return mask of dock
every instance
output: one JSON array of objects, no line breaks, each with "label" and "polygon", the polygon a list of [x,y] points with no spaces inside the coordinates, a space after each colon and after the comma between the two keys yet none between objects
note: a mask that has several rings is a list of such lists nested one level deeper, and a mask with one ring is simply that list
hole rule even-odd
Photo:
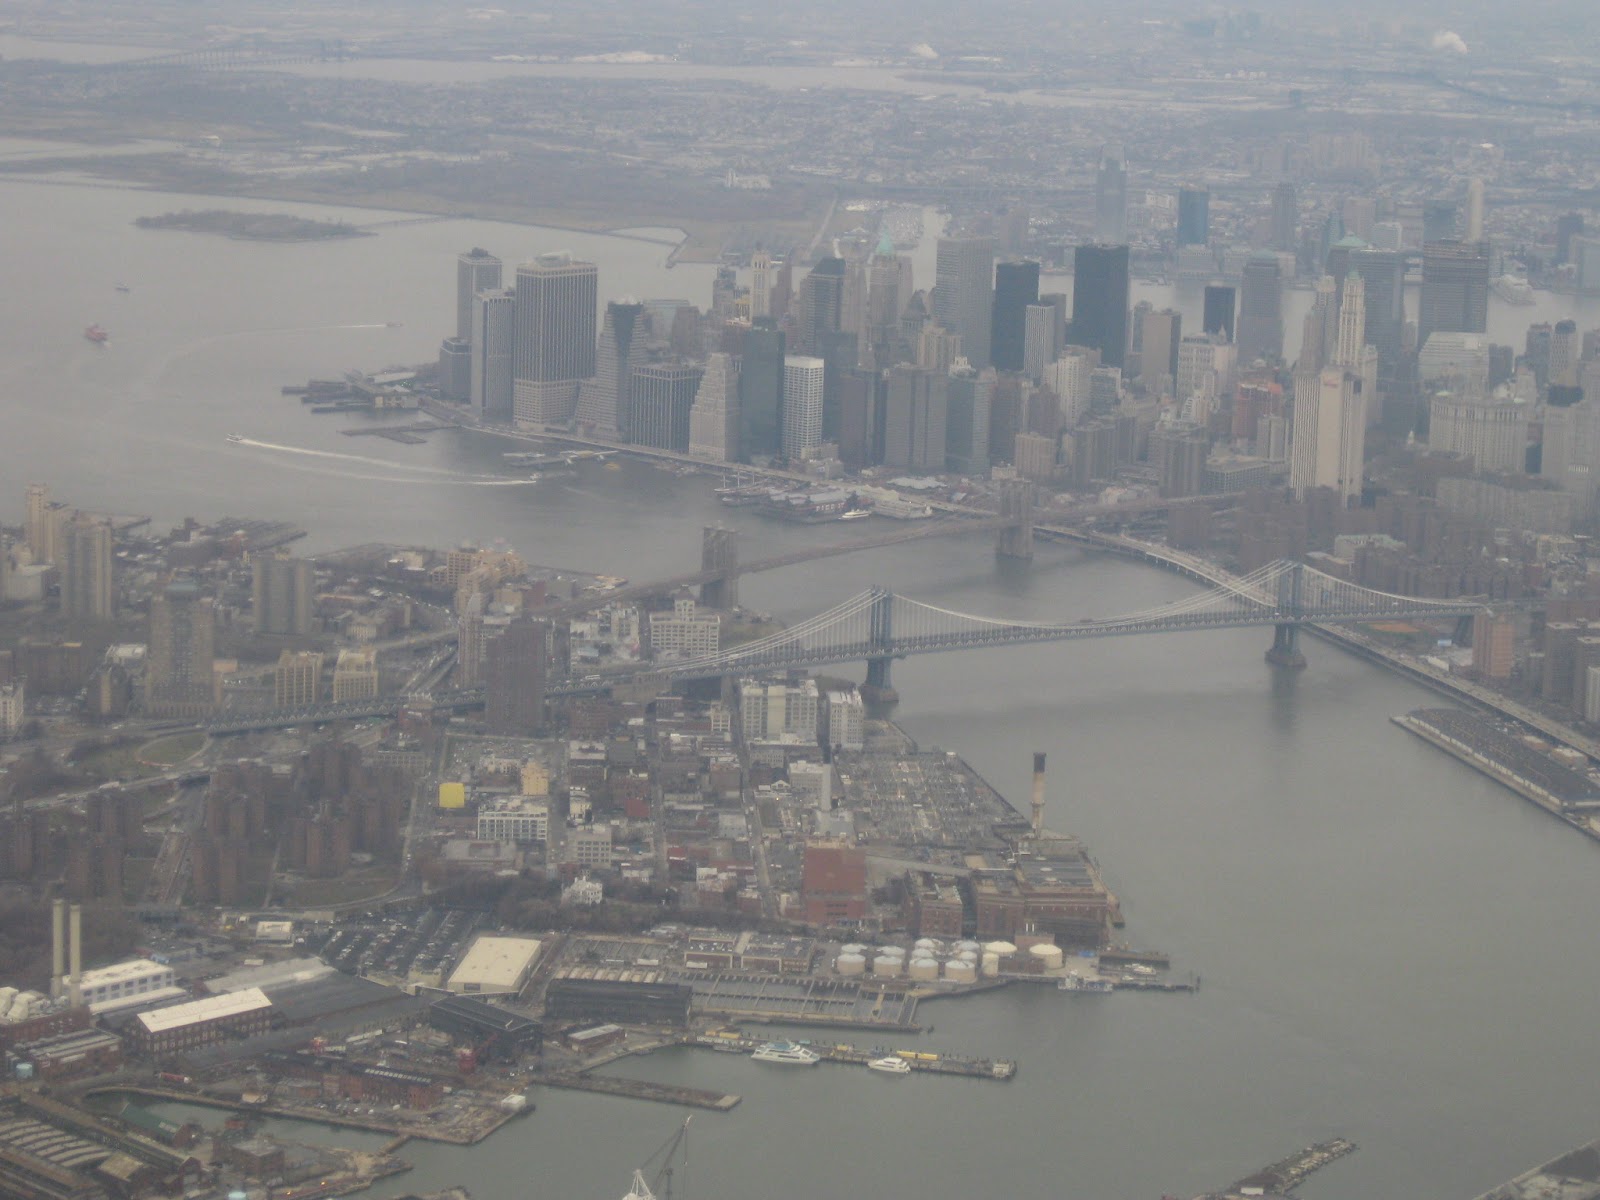
[{"label": "dock", "polygon": [[1288,1192],[1324,1166],[1355,1151],[1357,1147],[1355,1143],[1345,1138],[1336,1138],[1309,1146],[1234,1183],[1221,1194],[1227,1196],[1246,1194],[1260,1195],[1263,1190],[1270,1195]]},{"label": "dock", "polygon": [[343,436],[357,437],[366,436],[379,437],[405,444],[423,444],[425,439],[424,435],[455,427],[452,425],[428,421],[395,426],[361,427],[343,429],[339,431]]},{"label": "dock", "polygon": [[[901,1058],[914,1071],[969,1078],[1006,1081],[1014,1078],[1018,1065],[1013,1061],[972,1058],[920,1051],[875,1049],[864,1050],[850,1044],[840,1043],[830,1044],[813,1042],[804,1044],[825,1063],[865,1066],[874,1059],[893,1055]],[[766,1043],[761,1040],[735,1035],[722,1035],[711,1033],[691,1040],[686,1044],[729,1053],[751,1054]]]},{"label": "dock", "polygon": [[715,1111],[726,1112],[737,1106],[743,1098],[739,1095],[624,1078],[569,1072],[536,1073],[529,1082],[536,1085],[676,1104]]}]

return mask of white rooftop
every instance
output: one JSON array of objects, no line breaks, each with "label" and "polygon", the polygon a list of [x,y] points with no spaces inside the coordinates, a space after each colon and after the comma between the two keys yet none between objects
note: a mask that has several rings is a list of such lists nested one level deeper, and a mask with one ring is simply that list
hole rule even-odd
[{"label": "white rooftop", "polygon": [[122,982],[131,979],[172,975],[172,970],[148,959],[135,959],[83,971],[82,985],[85,989]]},{"label": "white rooftop", "polygon": [[271,1003],[259,988],[249,988],[238,992],[208,997],[185,1004],[139,1014],[138,1019],[148,1033],[155,1033],[271,1007]]},{"label": "white rooftop", "polygon": [[480,935],[451,975],[447,985],[452,991],[473,983],[482,991],[508,991],[517,986],[523,973],[540,951],[541,943],[538,939],[507,936]]}]

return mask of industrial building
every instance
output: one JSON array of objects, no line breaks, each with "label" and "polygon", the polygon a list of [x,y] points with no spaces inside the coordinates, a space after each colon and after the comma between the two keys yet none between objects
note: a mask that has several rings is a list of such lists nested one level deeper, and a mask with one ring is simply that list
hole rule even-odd
[{"label": "industrial building", "polygon": [[538,1054],[542,1048],[544,1026],[538,1021],[496,1006],[484,1000],[463,996],[447,996],[430,1005],[426,1017],[428,1025],[474,1048],[480,1059],[489,1054],[504,1062],[515,1062],[523,1054]]},{"label": "industrial building", "polygon": [[460,994],[516,994],[528,980],[541,947],[539,939],[494,935],[479,935],[446,982],[447,991]]},{"label": "industrial building", "polygon": [[559,978],[551,982],[546,994],[545,1012],[547,1020],[576,1020],[595,1019],[626,1024],[658,1024],[687,1025],[693,991],[689,985],[665,983],[636,983],[620,981]]},{"label": "industrial building", "polygon": [[81,1000],[92,1008],[97,1005],[146,995],[173,987],[175,983],[175,975],[172,969],[147,959],[136,959],[84,972],[80,984]]},{"label": "industrial building", "polygon": [[248,988],[238,992],[219,995],[141,1014],[129,1025],[129,1033],[137,1049],[146,1054],[164,1054],[210,1044],[231,1036],[249,1036],[265,1032],[272,1025],[273,1005],[259,988]]}]

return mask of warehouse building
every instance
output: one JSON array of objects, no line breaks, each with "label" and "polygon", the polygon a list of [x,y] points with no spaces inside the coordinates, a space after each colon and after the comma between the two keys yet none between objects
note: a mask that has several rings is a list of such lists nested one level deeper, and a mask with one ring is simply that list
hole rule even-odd
[{"label": "warehouse building", "polygon": [[542,1048],[543,1027],[540,1022],[474,997],[451,995],[430,1004],[426,1018],[429,1026],[447,1034],[458,1041],[501,1061],[514,1062],[523,1054],[538,1054]]},{"label": "warehouse building", "polygon": [[137,1049],[146,1054],[165,1054],[214,1043],[230,1036],[250,1036],[267,1031],[272,1022],[273,1005],[259,988],[249,988],[238,992],[219,995],[141,1014],[129,1026],[130,1035]]},{"label": "warehouse building", "polygon": [[445,983],[448,991],[459,994],[516,994],[530,977],[541,947],[539,939],[480,934]]},{"label": "warehouse building", "polygon": [[546,994],[545,1013],[547,1020],[600,1020],[626,1024],[661,1024],[684,1025],[688,1023],[693,990],[689,985],[664,983],[633,983],[620,981],[559,978],[551,982]]}]

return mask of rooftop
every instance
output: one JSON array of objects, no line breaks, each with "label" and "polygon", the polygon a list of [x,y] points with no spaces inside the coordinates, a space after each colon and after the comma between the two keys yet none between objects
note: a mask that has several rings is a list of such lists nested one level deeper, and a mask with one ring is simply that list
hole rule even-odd
[{"label": "rooftop", "polygon": [[140,1014],[138,1020],[148,1033],[156,1033],[271,1007],[271,1003],[259,988],[249,988],[238,992],[214,996],[184,1004]]}]

